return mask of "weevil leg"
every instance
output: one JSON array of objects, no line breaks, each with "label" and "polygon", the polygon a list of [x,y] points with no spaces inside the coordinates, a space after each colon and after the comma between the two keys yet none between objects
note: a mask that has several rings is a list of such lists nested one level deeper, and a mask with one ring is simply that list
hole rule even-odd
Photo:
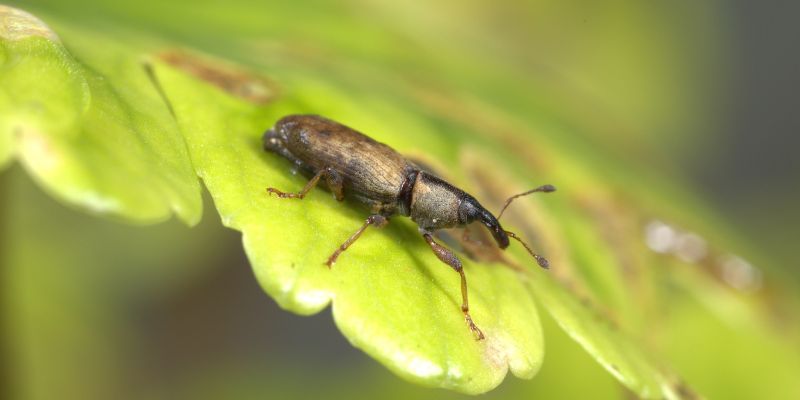
[{"label": "weevil leg", "polygon": [[431,234],[426,232],[422,235],[438,259],[447,264],[461,275],[461,284],[462,304],[461,308],[469,328],[475,335],[477,340],[481,340],[485,337],[482,332],[473,321],[470,315],[469,310],[467,283],[465,274],[462,265],[460,261],[453,252],[435,242]]},{"label": "weevil leg", "polygon": [[281,191],[275,188],[269,187],[266,189],[269,194],[275,194],[281,198],[292,198],[303,199],[308,192],[315,187],[321,178],[325,176],[328,183],[329,187],[334,194],[337,200],[343,200],[342,188],[343,184],[341,176],[336,171],[329,167],[325,167],[315,174],[307,183],[300,192],[294,193],[289,193]]},{"label": "weevil leg", "polygon": [[325,263],[330,268],[336,261],[339,255],[355,242],[370,225],[373,225],[377,228],[381,228],[388,223],[388,219],[381,215],[375,214],[369,216],[361,227],[334,251]]},{"label": "weevil leg", "polygon": [[329,188],[337,201],[344,201],[343,186],[343,178],[339,173],[329,167],[326,176],[326,180]]}]

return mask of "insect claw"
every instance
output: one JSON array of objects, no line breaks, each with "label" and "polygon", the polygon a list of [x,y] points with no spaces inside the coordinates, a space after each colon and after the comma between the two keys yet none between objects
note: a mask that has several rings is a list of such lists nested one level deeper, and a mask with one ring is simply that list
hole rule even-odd
[{"label": "insect claw", "polygon": [[468,324],[469,328],[473,333],[475,335],[475,339],[479,341],[485,339],[485,337],[483,333],[477,326],[473,321],[471,317],[468,313],[465,313],[465,320]]}]

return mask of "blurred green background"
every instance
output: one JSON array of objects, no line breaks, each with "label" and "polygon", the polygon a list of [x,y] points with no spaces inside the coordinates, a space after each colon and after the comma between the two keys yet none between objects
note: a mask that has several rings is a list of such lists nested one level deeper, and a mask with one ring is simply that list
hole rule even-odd
[{"label": "blurred green background", "polygon": [[[799,12],[750,2],[653,2],[475,1],[405,2],[352,0],[336,2],[159,1],[105,2],[80,0],[11,2],[38,15],[56,30],[65,21],[98,31],[119,27],[133,36],[139,31],[255,66],[304,62],[333,75],[363,71],[384,73],[383,79],[366,78],[364,85],[377,92],[397,85],[445,87],[516,114],[538,113],[571,127],[575,136],[558,139],[582,149],[591,148],[597,160],[656,175],[696,192],[743,241],[770,263],[760,266],[766,280],[783,281],[790,292],[800,279],[792,242],[800,237],[800,173],[796,154],[800,116],[795,111],[799,55],[791,46],[799,31],[791,17]],[[110,219],[94,217],[56,202],[40,190],[18,165],[0,172],[0,237],[2,329],[2,383],[5,398],[45,399],[170,398],[353,398],[460,398],[464,395],[407,384],[351,346],[334,327],[328,311],[312,317],[299,317],[280,310],[260,289],[243,252],[239,233],[224,229],[207,197],[201,225],[191,229],[174,220],[152,226],[131,226]],[[769,371],[769,377],[758,374],[772,366],[797,365],[798,343],[786,354],[780,344],[754,327],[752,332],[716,320],[698,303],[676,296],[663,342],[674,368],[701,393],[718,398],[757,398],[763,385],[786,381],[771,395],[798,393],[791,370]],[[530,382],[510,377],[486,398],[624,398],[630,395],[542,312],[547,348],[543,370]],[[692,349],[719,346],[709,360],[699,361]],[[797,315],[797,299],[781,301],[780,312]],[[786,335],[797,338],[793,323],[786,322]],[[717,371],[700,368],[717,362]]]}]

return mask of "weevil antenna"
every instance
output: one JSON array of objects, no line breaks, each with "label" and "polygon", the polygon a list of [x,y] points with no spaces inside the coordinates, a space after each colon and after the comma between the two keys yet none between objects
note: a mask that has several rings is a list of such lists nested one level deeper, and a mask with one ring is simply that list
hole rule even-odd
[{"label": "weevil antenna", "polygon": [[510,231],[505,230],[505,233],[510,237],[516,240],[522,244],[533,258],[536,260],[540,267],[547,269],[549,269],[549,261],[544,257],[536,253],[523,241],[517,235]]},{"label": "weevil antenna", "polygon": [[508,198],[505,203],[497,217],[498,221],[502,216],[507,207],[511,204],[512,201],[516,199],[533,193],[538,192],[548,193],[556,191],[556,189],[553,185],[547,184],[528,191],[514,195]]}]

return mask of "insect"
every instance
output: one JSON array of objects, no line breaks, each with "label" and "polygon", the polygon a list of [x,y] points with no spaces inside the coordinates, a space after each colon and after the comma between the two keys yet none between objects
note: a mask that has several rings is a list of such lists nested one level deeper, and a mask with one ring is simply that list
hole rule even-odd
[{"label": "insect", "polygon": [[[420,233],[438,259],[460,274],[462,301],[461,309],[468,327],[479,341],[485,337],[470,316],[466,278],[461,262],[454,253],[434,240],[433,232],[440,229],[462,227],[476,221],[486,226],[501,249],[509,247],[509,236],[521,243],[542,268],[548,268],[548,261],[536,253],[514,233],[504,230],[495,216],[484,208],[475,198],[438,177],[420,168],[388,146],[344,125],[317,115],[290,115],[282,118],[262,136],[264,149],[278,154],[289,160],[310,179],[300,192],[290,193],[270,187],[266,189],[270,195],[274,194],[281,198],[301,199],[322,180],[338,201],[348,197],[366,206],[371,213],[362,225],[330,255],[325,264],[330,268],[342,253],[352,245],[370,225],[380,229],[395,215],[408,216],[418,225]],[[552,192],[556,189],[551,185],[544,185],[509,198],[500,212],[499,217],[514,199],[536,192]]]}]

